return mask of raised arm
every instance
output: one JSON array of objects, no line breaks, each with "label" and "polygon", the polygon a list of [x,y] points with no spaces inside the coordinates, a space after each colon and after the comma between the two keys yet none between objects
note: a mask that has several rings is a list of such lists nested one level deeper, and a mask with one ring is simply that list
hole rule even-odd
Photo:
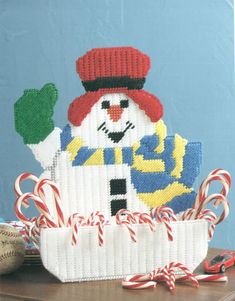
[{"label": "raised arm", "polygon": [[30,147],[36,158],[41,164],[44,169],[52,164],[52,161],[56,152],[60,147],[60,129],[54,127],[54,123],[52,118],[54,111],[54,107],[56,103],[58,94],[57,90],[54,84],[50,83],[43,86],[42,90],[33,89],[25,90],[23,95],[18,99],[14,106],[15,112],[15,127],[17,132],[22,136],[24,143]]}]

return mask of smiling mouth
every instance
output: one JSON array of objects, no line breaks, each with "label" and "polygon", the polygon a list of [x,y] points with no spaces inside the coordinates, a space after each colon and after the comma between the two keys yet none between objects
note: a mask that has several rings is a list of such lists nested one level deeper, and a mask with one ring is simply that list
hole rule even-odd
[{"label": "smiling mouth", "polygon": [[110,139],[115,143],[116,143],[120,142],[125,135],[126,132],[130,129],[134,129],[135,127],[136,126],[132,123],[128,121],[126,123],[126,127],[123,131],[115,132],[110,132],[106,127],[104,121],[97,129],[97,131],[102,130],[107,136]]}]

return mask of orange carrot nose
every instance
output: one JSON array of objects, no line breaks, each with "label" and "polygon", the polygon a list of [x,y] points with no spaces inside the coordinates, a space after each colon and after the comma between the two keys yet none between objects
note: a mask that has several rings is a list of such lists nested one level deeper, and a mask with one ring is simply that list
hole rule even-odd
[{"label": "orange carrot nose", "polygon": [[108,112],[110,118],[113,122],[117,122],[121,117],[123,111],[123,107],[122,109],[119,105],[113,105],[109,107],[107,111],[107,114]]}]

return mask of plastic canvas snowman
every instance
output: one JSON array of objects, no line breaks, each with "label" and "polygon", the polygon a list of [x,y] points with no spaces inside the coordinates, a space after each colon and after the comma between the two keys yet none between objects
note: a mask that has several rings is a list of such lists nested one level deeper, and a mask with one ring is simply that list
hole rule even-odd
[{"label": "plastic canvas snowman", "polygon": [[70,105],[68,111],[68,117],[69,123],[61,130],[55,127],[52,119],[53,109],[57,99],[57,90],[53,84],[47,84],[40,90],[26,90],[21,98],[15,103],[15,116],[16,130],[24,138],[24,143],[28,145],[44,170],[42,177],[50,178],[58,184],[67,215],[76,212],[87,215],[95,210],[99,210],[108,218],[115,215],[119,209],[126,208],[132,211],[144,211],[148,212],[151,208],[165,204],[173,208],[176,213],[192,206],[195,196],[192,186],[198,174],[201,160],[201,144],[197,142],[189,142],[177,134],[173,136],[167,136],[166,126],[161,118],[163,114],[162,105],[157,97],[142,89],[150,66],[150,58],[138,50],[131,47],[116,47],[93,49],[77,60],[77,71],[86,90],[85,94],[75,99]]}]

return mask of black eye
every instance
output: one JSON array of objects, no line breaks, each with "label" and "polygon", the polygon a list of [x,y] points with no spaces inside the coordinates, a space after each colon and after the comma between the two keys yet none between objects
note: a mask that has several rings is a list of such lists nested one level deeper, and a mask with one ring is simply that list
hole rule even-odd
[{"label": "black eye", "polygon": [[102,104],[102,109],[109,109],[110,106],[110,102],[108,101],[103,101]]},{"label": "black eye", "polygon": [[120,103],[120,107],[125,108],[129,107],[128,106],[128,100],[121,100]]}]

